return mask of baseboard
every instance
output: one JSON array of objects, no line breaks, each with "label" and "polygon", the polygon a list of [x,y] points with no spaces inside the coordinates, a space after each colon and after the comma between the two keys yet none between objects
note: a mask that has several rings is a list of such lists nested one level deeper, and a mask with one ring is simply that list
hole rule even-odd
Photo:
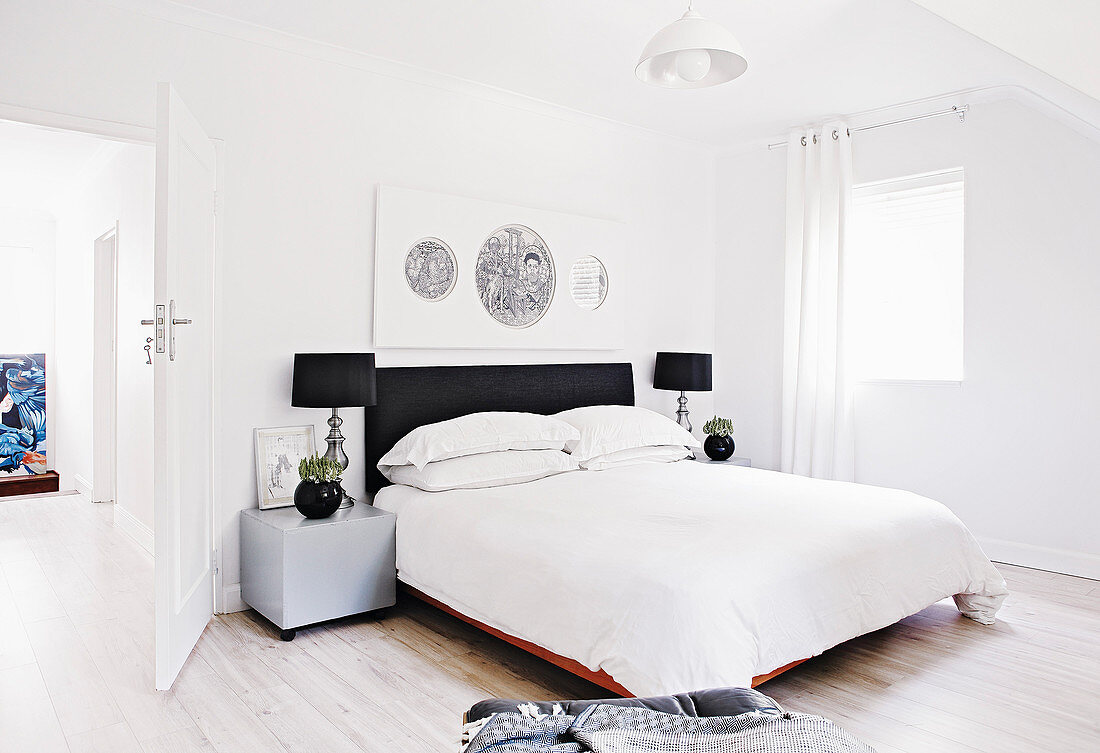
[{"label": "baseboard", "polygon": [[994,561],[1092,579],[1100,581],[1100,555],[1053,548],[989,538],[979,537],[979,542],[988,557]]},{"label": "baseboard", "polygon": [[154,534],[152,530],[123,507],[114,504],[114,525],[121,531],[143,548],[152,556],[154,552]]},{"label": "baseboard", "polygon": [[238,583],[229,585],[223,587],[222,593],[223,597],[222,602],[222,613],[228,613],[244,611],[250,608],[241,598],[241,585]]},{"label": "baseboard", "polygon": [[91,499],[93,491],[91,483],[79,474],[73,474],[73,482],[75,490],[79,493]]},{"label": "baseboard", "polygon": [[0,497],[0,503],[5,503],[10,502],[21,501],[29,499],[40,499],[64,496],[75,496],[79,494],[76,490],[62,490],[55,492],[42,492],[19,495],[13,495]]}]

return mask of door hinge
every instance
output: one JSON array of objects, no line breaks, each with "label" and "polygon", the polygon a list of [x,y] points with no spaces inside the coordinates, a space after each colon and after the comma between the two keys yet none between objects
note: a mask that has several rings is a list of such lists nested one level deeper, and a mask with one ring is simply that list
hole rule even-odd
[{"label": "door hinge", "polygon": [[218,214],[220,206],[220,198],[219,193],[216,189],[213,193],[213,212],[216,216]]},{"label": "door hinge", "polygon": [[218,550],[213,548],[212,553],[212,561],[211,559],[213,574],[217,575],[219,571],[219,567]]}]

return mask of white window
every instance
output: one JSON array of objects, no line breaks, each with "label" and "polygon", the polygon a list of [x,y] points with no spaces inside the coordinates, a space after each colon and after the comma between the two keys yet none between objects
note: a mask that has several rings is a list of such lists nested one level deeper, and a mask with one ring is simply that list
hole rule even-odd
[{"label": "white window", "polygon": [[964,190],[962,169],[857,186],[853,192],[853,208],[849,229],[851,242],[846,246],[846,329],[851,376],[857,380],[962,381],[963,369],[963,292]]}]

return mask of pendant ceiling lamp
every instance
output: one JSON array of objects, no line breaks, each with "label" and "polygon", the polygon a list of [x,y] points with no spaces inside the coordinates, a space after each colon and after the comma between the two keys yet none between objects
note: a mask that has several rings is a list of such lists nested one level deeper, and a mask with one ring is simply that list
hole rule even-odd
[{"label": "pendant ceiling lamp", "polygon": [[710,87],[733,80],[745,72],[748,64],[739,41],[724,27],[699,15],[689,2],[688,9],[680,19],[658,31],[644,48],[635,70],[639,79],[647,83],[668,88],[685,89]]}]

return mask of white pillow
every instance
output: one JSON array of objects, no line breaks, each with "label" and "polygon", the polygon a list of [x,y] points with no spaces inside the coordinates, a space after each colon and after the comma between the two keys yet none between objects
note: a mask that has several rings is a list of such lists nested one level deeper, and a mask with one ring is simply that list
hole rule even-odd
[{"label": "white pillow", "polygon": [[641,463],[667,463],[693,457],[693,453],[683,445],[659,445],[624,449],[595,457],[580,463],[581,467],[587,470],[597,471],[616,467],[633,465]]},{"label": "white pillow", "polygon": [[636,406],[592,406],[566,410],[555,416],[580,430],[580,439],[569,443],[566,448],[581,463],[598,456],[630,448],[665,445],[681,445],[697,448],[702,446],[691,434],[672,420],[656,412]]},{"label": "white pillow", "polygon": [[428,463],[422,470],[412,465],[379,466],[382,473],[393,483],[411,486],[427,491],[442,491],[453,489],[485,488],[526,482],[564,472],[578,469],[578,464],[570,455],[560,450],[507,450],[457,457]]},{"label": "white pillow", "polygon": [[422,470],[427,463],[467,455],[506,450],[563,450],[567,443],[579,439],[579,431],[568,423],[554,417],[522,412],[481,412],[418,427],[410,432],[379,460],[378,466],[413,465]]}]

